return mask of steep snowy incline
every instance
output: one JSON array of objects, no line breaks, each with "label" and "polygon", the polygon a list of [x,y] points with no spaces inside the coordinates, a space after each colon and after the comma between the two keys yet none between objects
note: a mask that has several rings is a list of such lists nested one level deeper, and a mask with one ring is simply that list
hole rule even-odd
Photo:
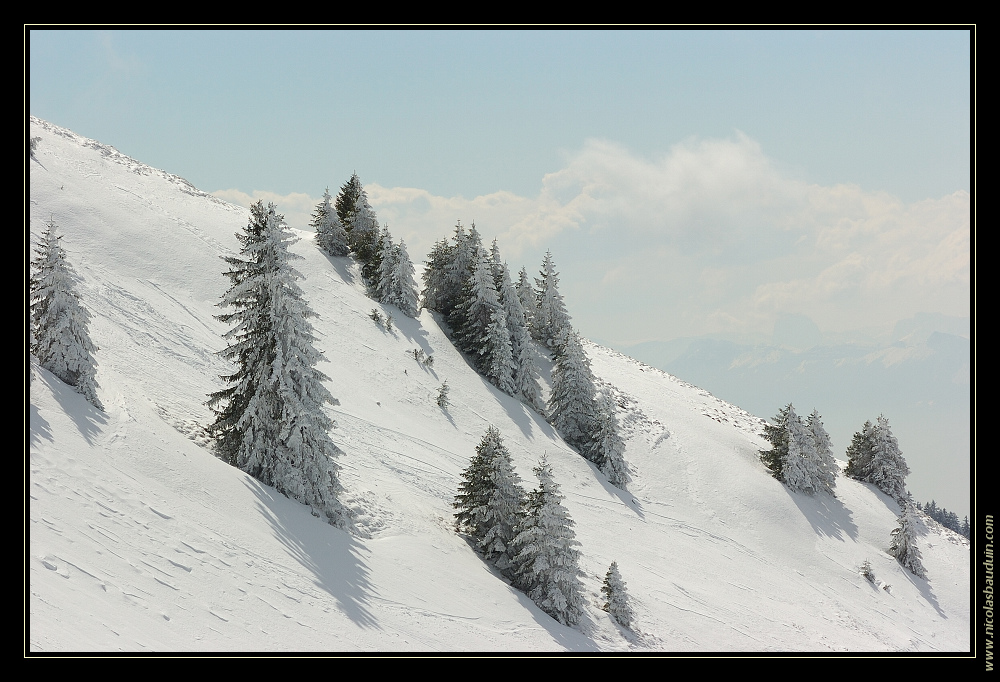
[{"label": "steep snowy incline", "polygon": [[[348,505],[357,513],[355,533],[346,534],[310,516],[309,511],[210,455],[200,428],[211,419],[203,401],[231,368],[218,357],[226,327],[212,317],[227,285],[220,256],[234,253],[248,212],[199,192],[178,177],[149,168],[109,148],[33,117],[30,135],[42,138],[30,167],[30,230],[33,245],[50,216],[59,225],[70,260],[80,274],[83,303],[91,312],[103,414],[42,369],[29,390],[28,574],[29,651],[575,651],[876,650],[965,651],[970,647],[969,545],[933,524],[921,545],[930,583],[908,576],[885,552],[898,510],[893,502],[868,486],[838,477],[837,498],[810,498],[790,493],[768,476],[758,459],[760,420],[684,382],[599,346],[586,345],[596,374],[616,391],[634,480],[628,493],[612,487],[596,469],[569,449],[542,418],[482,379],[450,344],[431,312],[412,320],[365,297],[357,268],[350,259],[323,257],[305,232],[294,246],[306,299],[319,316],[313,320],[329,389],[341,404],[330,409]],[[531,469],[545,453],[565,496],[581,548],[588,613],[577,630],[559,625],[495,574],[453,529],[451,506],[462,472],[489,424],[499,427],[526,488],[536,485]],[[600,584],[612,560],[617,562],[634,603],[638,636],[619,629],[600,608]],[[868,557],[888,592],[859,577],[857,566]],[[367,316],[373,308],[393,314],[393,330],[380,328]],[[452,388],[447,410],[434,402],[444,380]],[[434,358],[432,366],[414,359],[415,348]]]}]

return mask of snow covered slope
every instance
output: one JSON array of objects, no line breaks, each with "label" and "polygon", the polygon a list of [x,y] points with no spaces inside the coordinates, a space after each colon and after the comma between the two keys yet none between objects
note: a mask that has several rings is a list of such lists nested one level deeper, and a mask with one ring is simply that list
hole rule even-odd
[{"label": "snow covered slope", "polygon": [[[633,480],[628,494],[612,487],[594,467],[566,447],[545,420],[479,377],[449,342],[430,312],[412,320],[365,297],[356,266],[347,258],[326,258],[304,232],[296,246],[306,299],[320,317],[314,321],[330,390],[342,403],[330,409],[348,503],[358,514],[358,530],[350,535],[313,518],[307,509],[211,456],[199,431],[211,416],[204,402],[230,368],[217,356],[226,327],[212,317],[227,285],[220,256],[234,253],[249,212],[200,192],[181,179],[143,165],[106,146],[32,117],[30,135],[42,138],[30,166],[30,231],[33,245],[50,217],[58,224],[71,262],[83,279],[80,294],[91,313],[103,414],[46,371],[36,369],[29,395],[28,651],[969,651],[971,610],[968,542],[928,521],[920,546],[930,582],[906,574],[886,552],[898,505],[869,486],[838,477],[837,499],[792,494],[767,474],[759,459],[761,420],[685,382],[600,346],[586,345],[596,375],[617,391]],[[453,530],[451,506],[462,472],[490,424],[499,427],[526,488],[535,486],[532,467],[547,453],[580,542],[589,612],[577,629],[561,626],[497,576]],[[617,562],[636,613],[635,634],[619,629],[599,607],[601,582],[612,560]],[[394,313],[395,328],[385,331],[367,317],[372,307]],[[447,410],[436,406],[437,389],[446,379],[452,390]],[[857,566],[869,558],[880,585],[862,579]],[[435,357],[430,368],[413,359],[414,348]]]}]

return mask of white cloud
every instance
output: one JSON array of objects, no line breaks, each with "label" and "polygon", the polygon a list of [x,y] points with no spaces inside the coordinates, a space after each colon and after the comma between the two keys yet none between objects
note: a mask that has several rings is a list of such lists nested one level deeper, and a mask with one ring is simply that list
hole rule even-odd
[{"label": "white cloud", "polygon": [[234,189],[211,191],[212,195],[229,202],[240,206],[249,207],[258,201],[275,204],[277,211],[284,216],[286,222],[289,226],[300,229],[310,230],[309,224],[312,220],[312,214],[321,199],[311,197],[304,193],[292,193],[284,195],[264,190],[253,190],[252,194],[248,194],[240,190]]},{"label": "white cloud", "polygon": [[[782,174],[755,141],[740,133],[730,140],[686,140],[658,159],[646,159],[608,141],[590,140],[557,171],[544,176],[538,197],[530,198],[504,191],[473,198],[435,196],[423,189],[366,186],[371,205],[396,238],[404,238],[415,261],[420,261],[435,242],[452,234],[456,222],[475,223],[487,242],[496,236],[504,256],[514,262],[533,261],[540,252],[552,246],[563,272],[564,293],[576,292],[574,318],[583,330],[615,330],[591,334],[620,342],[717,332],[769,334],[779,314],[808,314],[822,330],[838,332],[888,324],[922,311],[962,316],[969,314],[971,197],[965,190],[907,205],[891,195],[853,185],[819,186]],[[261,197],[304,215],[303,226],[318,199],[254,191],[253,198],[232,189],[215,194],[244,205]],[[559,254],[570,234],[574,255]],[[572,258],[585,259],[589,265],[577,267]]]}]

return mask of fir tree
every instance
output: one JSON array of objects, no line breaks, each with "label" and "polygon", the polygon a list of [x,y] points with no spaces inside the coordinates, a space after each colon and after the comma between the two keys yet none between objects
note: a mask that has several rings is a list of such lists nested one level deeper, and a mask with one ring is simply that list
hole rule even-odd
[{"label": "fir tree", "polygon": [[[497,240],[495,237],[491,245],[490,260],[493,272],[495,289],[500,292],[503,284],[502,281],[503,273],[507,266],[502,259],[499,249]],[[509,280],[509,272],[508,277]]]},{"label": "fir tree", "polygon": [[795,413],[793,408],[790,404],[787,408],[785,423],[787,435],[788,448],[782,468],[784,483],[792,490],[809,494],[815,494],[819,475],[818,461],[812,441],[800,419]]},{"label": "fir tree", "polygon": [[331,196],[327,187],[322,200],[315,210],[310,224],[315,231],[315,242],[323,251],[332,256],[347,256],[350,252],[347,240],[347,234],[344,227],[331,204]]},{"label": "fir tree", "polygon": [[557,356],[555,366],[552,371],[552,387],[548,407],[549,421],[568,444],[577,449],[580,454],[592,461],[597,461],[593,439],[599,430],[596,400],[595,380],[578,335],[574,331],[566,339],[563,352]]},{"label": "fir tree", "polygon": [[423,308],[443,312],[446,300],[446,284],[447,274],[446,269],[454,257],[454,248],[448,244],[447,239],[442,238],[429,252],[422,277],[423,285],[421,296],[421,304]]},{"label": "fir tree", "polygon": [[477,542],[486,535],[485,508],[490,495],[489,466],[486,449],[481,441],[467,467],[461,474],[462,481],[460,484],[452,506],[457,510],[454,515],[456,531],[465,532]]},{"label": "fir tree", "polygon": [[627,490],[627,485],[630,480],[627,464],[624,459],[625,444],[620,435],[618,420],[616,414],[616,406],[611,391],[606,389],[600,400],[598,429],[595,438],[595,450],[601,471],[606,475],[610,483],[622,490]]},{"label": "fir tree", "polygon": [[468,234],[459,222],[453,240],[452,259],[445,267],[445,285],[443,295],[443,307],[439,310],[445,316],[453,332],[458,335],[465,326],[469,294],[468,282],[474,276],[479,263],[479,255],[481,248],[481,239],[473,224]]},{"label": "fir tree", "polygon": [[838,467],[832,453],[830,438],[824,427],[818,411],[814,410],[807,419],[806,427],[812,440],[815,455],[817,459],[818,471],[816,486],[817,491],[827,493],[834,497]]},{"label": "fir tree", "polygon": [[506,316],[499,304],[498,296],[494,285],[489,255],[480,247],[473,273],[466,283],[462,302],[452,313],[453,318],[462,322],[460,327],[453,327],[456,343],[460,350],[473,355],[477,368],[495,385],[508,394],[513,393],[513,373],[514,367]]},{"label": "fir tree", "polygon": [[526,268],[522,267],[519,273],[519,278],[516,287],[518,297],[521,304],[526,324],[529,330],[533,329],[537,302],[527,273]]},{"label": "fir tree", "polygon": [[479,351],[481,355],[489,357],[484,364],[483,372],[488,379],[501,390],[509,395],[515,395],[514,374],[516,367],[511,347],[511,342],[506,314],[503,310],[498,308],[491,313],[491,321],[486,333],[484,350]]},{"label": "fir tree", "polygon": [[501,268],[499,293],[500,301],[506,315],[513,359],[513,396],[517,397],[541,414],[544,410],[539,381],[539,372],[534,359],[534,351],[530,334],[519,296],[511,281],[508,267],[504,263]]},{"label": "fir tree", "polygon": [[872,483],[885,493],[902,505],[907,495],[904,482],[909,470],[885,417],[880,415],[874,426],[867,420],[861,432],[855,433],[847,452],[848,463],[844,474],[859,481]]},{"label": "fir tree", "polygon": [[31,316],[31,350],[39,364],[83,396],[98,409],[104,409],[97,393],[95,353],[98,349],[91,340],[89,334],[90,315],[81,303],[75,287],[79,279],[69,262],[58,235],[55,223],[50,219],[31,264],[33,273],[29,281],[29,301]]},{"label": "fir tree", "polygon": [[265,209],[261,201],[251,207],[251,219],[244,233],[236,235],[242,245],[240,257],[225,257],[231,285],[219,306],[234,310],[217,318],[234,326],[225,334],[230,344],[220,353],[238,366],[234,374],[221,377],[231,386],[210,395],[209,404],[217,415],[208,432],[215,437],[222,455],[237,467],[289,497],[310,506],[314,514],[343,527],[346,514],[337,497],[341,490],[334,458],[341,453],[328,436],[333,423],[323,410],[323,404],[338,404],[321,382],[329,378],[314,367],[323,356],[312,346],[315,339],[308,318],[315,316],[305,302],[296,281],[302,277],[289,263],[297,257],[287,250],[294,239],[272,203]]},{"label": "fir tree", "polygon": [[872,472],[873,460],[873,450],[875,442],[875,430],[870,421],[866,421],[861,431],[857,432],[853,435],[852,440],[846,451],[847,465],[843,473],[850,478],[862,481],[868,481]]},{"label": "fir tree", "polygon": [[898,525],[892,532],[892,540],[888,553],[896,558],[899,563],[917,577],[926,578],[926,573],[921,561],[921,555],[915,543],[916,537],[916,516],[911,503],[905,502],[901,516],[897,519]]},{"label": "fir tree", "polygon": [[453,506],[458,510],[455,515],[457,529],[466,531],[474,540],[476,548],[483,553],[485,559],[492,562],[502,571],[509,571],[511,555],[510,548],[516,529],[519,524],[525,496],[518,477],[514,471],[509,452],[503,443],[501,435],[495,427],[490,426],[477,448],[475,455],[462,475],[463,480]]},{"label": "fir tree", "polygon": [[899,449],[898,444],[890,429],[887,418],[880,415],[875,428],[875,437],[872,449],[873,458],[871,472],[866,480],[874,484],[881,490],[898,502],[902,502],[907,496],[905,484],[905,478],[910,471]]},{"label": "fir tree", "polygon": [[789,445],[788,440],[787,422],[789,412],[794,410],[790,403],[773,418],[773,424],[765,423],[763,436],[771,445],[771,449],[759,451],[761,461],[777,480],[784,482],[784,463],[787,458]]},{"label": "fir tree", "polygon": [[377,246],[379,266],[376,278],[371,284],[372,292],[377,301],[388,303],[393,296],[393,276],[396,268],[394,260],[396,255],[392,238],[387,226],[383,226]]},{"label": "fir tree", "polygon": [[485,449],[486,471],[489,491],[482,514],[485,532],[478,543],[485,559],[494,563],[499,570],[506,573],[511,569],[511,545],[520,522],[526,495],[520,484],[520,479],[513,470],[510,453],[504,445],[498,430],[491,425],[479,447]]},{"label": "fir tree", "polygon": [[521,589],[543,610],[561,623],[571,626],[577,623],[583,611],[583,590],[579,579],[583,574],[579,568],[579,544],[572,529],[574,524],[562,502],[563,497],[553,477],[551,467],[544,458],[534,470],[540,484],[529,496],[528,509],[513,543],[514,552],[513,569],[514,583]]},{"label": "fir tree", "polygon": [[829,438],[823,426],[818,412],[814,410],[804,425],[790,403],[774,419],[774,425],[765,425],[764,437],[773,445],[770,450],[760,451],[761,460],[774,476],[792,490],[812,495],[822,492],[832,494],[835,483],[836,465],[829,448]]},{"label": "fir tree", "polygon": [[618,568],[617,563],[613,561],[610,566],[603,583],[601,591],[605,599],[602,609],[608,612],[615,621],[623,627],[629,628],[634,617],[633,612],[628,602],[626,583],[622,580]]},{"label": "fir tree", "polygon": [[335,202],[335,208],[339,219],[341,223],[349,233],[357,201],[363,190],[360,180],[355,172],[351,177],[341,188]]},{"label": "fir tree", "polygon": [[360,265],[365,282],[373,288],[377,285],[380,262],[379,246],[382,234],[374,211],[368,202],[367,194],[362,187],[356,199],[355,204],[350,214],[349,223],[345,223],[348,233],[348,242]]},{"label": "fir tree", "polygon": [[541,276],[535,280],[537,287],[535,294],[537,303],[533,318],[533,337],[558,355],[562,350],[567,338],[572,332],[570,319],[561,295],[558,290],[558,278],[552,258],[551,252],[547,252],[542,265]]},{"label": "fir tree", "polygon": [[413,266],[403,242],[394,245],[386,227],[383,231],[381,246],[381,259],[377,292],[379,301],[398,307],[407,317],[416,317],[419,309]]}]

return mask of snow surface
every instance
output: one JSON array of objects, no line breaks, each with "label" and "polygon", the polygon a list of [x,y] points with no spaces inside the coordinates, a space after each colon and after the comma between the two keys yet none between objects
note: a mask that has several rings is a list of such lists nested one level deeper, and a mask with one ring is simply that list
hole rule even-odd
[{"label": "snow surface", "polygon": [[[969,542],[921,515],[919,546],[930,581],[908,575],[886,551],[900,509],[872,486],[837,477],[836,498],[794,494],[768,475],[756,452],[764,446],[760,419],[674,377],[606,348],[585,344],[596,376],[615,391],[633,480],[627,493],[610,486],[601,472],[567,447],[542,418],[480,377],[450,344],[434,316],[425,310],[414,320],[365,297],[354,262],[322,255],[306,232],[295,246],[306,299],[320,317],[313,320],[337,405],[330,408],[348,505],[358,510],[357,529],[350,535],[311,516],[309,510],[213,457],[200,431],[211,418],[204,402],[230,368],[218,355],[226,326],[212,318],[227,284],[220,256],[235,253],[249,211],[202,193],[180,178],[148,167],[111,148],[32,117],[29,135],[42,137],[30,166],[30,234],[33,247],[50,215],[59,226],[70,261],[82,278],[80,294],[93,317],[89,331],[96,344],[102,413],[49,373],[36,367],[30,388],[27,570],[28,652],[91,651],[371,652],[690,651],[970,651],[971,604]],[[578,628],[563,627],[499,577],[453,529],[452,504],[463,470],[489,425],[498,426],[527,489],[535,486],[532,468],[544,452],[551,463],[581,544],[587,612]],[[619,628],[601,608],[600,586],[611,562],[617,561],[635,612],[634,634]],[[367,317],[373,307],[394,314],[390,332]],[[435,404],[443,380],[452,388],[447,410]],[[877,584],[861,578],[858,566],[870,559]],[[415,347],[435,356],[431,368],[413,359]],[[552,364],[538,355],[546,392]]]}]

